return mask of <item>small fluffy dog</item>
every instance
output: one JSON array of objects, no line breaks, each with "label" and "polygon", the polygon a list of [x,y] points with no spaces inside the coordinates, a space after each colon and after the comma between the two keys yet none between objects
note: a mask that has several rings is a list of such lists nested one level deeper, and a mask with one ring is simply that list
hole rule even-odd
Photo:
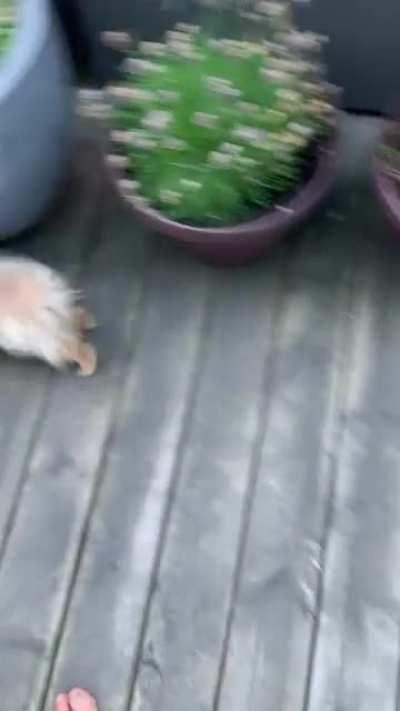
[{"label": "small fluffy dog", "polygon": [[77,365],[82,376],[92,375],[96,370],[97,356],[94,347],[85,341],[83,335],[85,331],[95,326],[94,320],[86,310],[77,304],[77,293],[73,291],[62,277],[47,266],[26,258],[2,257],[0,261],[0,348],[13,355],[38,357],[56,368],[62,368],[71,363]]}]

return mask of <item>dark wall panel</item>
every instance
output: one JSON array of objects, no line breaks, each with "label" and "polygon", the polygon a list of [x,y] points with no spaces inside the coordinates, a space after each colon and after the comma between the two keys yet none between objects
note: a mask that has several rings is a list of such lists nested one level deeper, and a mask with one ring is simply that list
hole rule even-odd
[{"label": "dark wall panel", "polygon": [[331,40],[327,53],[328,65],[331,78],[345,89],[345,101],[347,106],[355,109],[388,112],[399,111],[400,89],[400,0],[312,0],[308,4],[297,3],[297,12],[301,26],[327,33]]},{"label": "dark wall panel", "polygon": [[[344,88],[344,103],[347,108],[388,113],[400,111],[400,0],[311,0],[307,2],[296,1],[295,8],[299,23],[303,27],[327,33],[331,40],[326,52],[330,79]],[[113,55],[101,46],[98,37],[100,31],[106,29],[131,29],[139,36],[150,38],[157,37],[178,18],[187,20],[195,14],[195,0],[112,0],[93,0],[89,3],[83,0],[54,0],[59,7],[71,15],[74,5],[81,16],[78,24],[76,12],[73,21],[77,29],[81,28],[79,43],[87,43],[89,73],[99,82],[105,81],[111,74],[114,61]]]}]

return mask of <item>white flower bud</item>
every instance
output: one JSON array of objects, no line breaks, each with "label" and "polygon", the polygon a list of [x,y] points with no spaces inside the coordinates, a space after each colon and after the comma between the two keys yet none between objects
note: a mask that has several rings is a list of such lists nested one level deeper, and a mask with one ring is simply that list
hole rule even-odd
[{"label": "white flower bud", "polygon": [[151,102],[155,95],[150,91],[138,87],[118,86],[111,86],[107,88],[107,93],[113,101],[114,100],[120,103],[130,103]]},{"label": "white flower bud", "polygon": [[243,151],[243,146],[235,144],[229,142],[225,142],[220,146],[220,150],[231,155],[235,156],[240,155]]},{"label": "white flower bud", "polygon": [[235,163],[240,167],[246,169],[251,169],[257,166],[257,161],[254,159],[250,157],[244,156],[237,156],[235,159]]},{"label": "white flower bud", "polygon": [[110,154],[106,156],[106,161],[109,166],[114,169],[118,169],[122,170],[126,169],[129,165],[129,158],[126,156],[115,154]]},{"label": "white flower bud", "polygon": [[278,2],[269,0],[263,0],[256,5],[256,11],[266,15],[273,18],[277,17],[281,17],[285,15],[287,9],[286,7],[286,3],[282,1]]},{"label": "white flower bud", "polygon": [[132,49],[133,43],[131,36],[126,32],[106,31],[101,33],[102,42],[106,46],[118,51],[129,51]]},{"label": "white flower bud", "polygon": [[111,133],[111,140],[115,143],[122,145],[129,145],[131,142],[132,132],[128,131],[120,130],[112,130]]},{"label": "white flower bud", "polygon": [[141,41],[138,46],[139,51],[144,55],[149,56],[157,57],[161,57],[165,56],[166,52],[166,47],[163,43],[155,42]]},{"label": "white flower bud", "polygon": [[216,151],[212,151],[209,155],[209,162],[216,166],[225,168],[232,166],[233,160],[233,156],[227,153]]},{"label": "white flower bud", "polygon": [[276,91],[276,97],[281,100],[285,102],[294,103],[300,103],[301,99],[301,95],[296,91],[284,88],[281,88]]},{"label": "white flower bud", "polygon": [[140,185],[137,181],[133,181],[129,179],[125,178],[120,178],[122,179],[117,180],[117,184],[120,191],[123,195],[131,195],[135,194],[140,187]]},{"label": "white flower bud", "polygon": [[181,151],[187,149],[187,144],[183,140],[168,136],[161,139],[161,147],[169,150],[176,151]]},{"label": "white flower bud", "polygon": [[175,42],[182,43],[187,45],[192,43],[192,38],[189,33],[183,31],[171,30],[166,33],[166,40],[168,44],[175,43]]},{"label": "white flower bud", "polygon": [[232,132],[232,136],[237,139],[247,142],[251,144],[258,144],[267,142],[269,136],[268,132],[254,127],[248,126],[242,126],[238,125]]},{"label": "white flower bud", "polygon": [[194,35],[198,34],[200,31],[200,26],[198,25],[189,24],[184,22],[181,22],[176,24],[176,30],[180,32],[181,33],[188,33]]},{"label": "white flower bud", "polygon": [[286,84],[290,83],[292,79],[291,75],[284,71],[276,69],[264,67],[261,67],[259,71],[262,77],[273,83],[280,84]]},{"label": "white flower bud", "polygon": [[176,206],[180,204],[182,198],[182,194],[176,191],[171,190],[167,189],[161,189],[160,192],[160,200],[165,204]]},{"label": "white flower bud", "polygon": [[157,95],[160,100],[167,103],[174,103],[180,100],[180,94],[176,91],[161,89],[157,91]]},{"label": "white flower bud", "polygon": [[307,138],[311,137],[314,133],[314,132],[313,128],[307,125],[298,123],[296,122],[292,122],[287,126],[288,130],[299,135]]},{"label": "white flower bud", "polygon": [[201,189],[202,187],[202,183],[198,181],[183,178],[179,181],[183,188],[184,188],[191,191],[197,191]]},{"label": "white flower bud", "polygon": [[212,129],[216,127],[218,123],[218,115],[210,114],[202,112],[196,112],[193,116],[192,123],[200,127]]},{"label": "white flower bud", "polygon": [[205,79],[207,85],[210,90],[214,92],[224,96],[229,97],[239,98],[241,95],[241,91],[234,87],[233,82],[224,78],[211,76],[207,76]]},{"label": "white flower bud", "polygon": [[157,73],[165,73],[166,67],[163,65],[147,60],[134,57],[128,57],[123,63],[122,67],[123,71],[134,74]]},{"label": "white flower bud", "polygon": [[172,113],[168,111],[155,110],[149,112],[142,120],[143,126],[148,129],[154,131],[159,132],[167,129],[172,119]]}]

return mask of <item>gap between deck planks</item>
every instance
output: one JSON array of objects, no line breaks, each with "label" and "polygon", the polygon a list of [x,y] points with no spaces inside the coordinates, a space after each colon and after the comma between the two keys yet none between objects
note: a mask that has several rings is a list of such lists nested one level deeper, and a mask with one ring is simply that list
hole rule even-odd
[{"label": "gap between deck planks", "polygon": [[[0,650],[2,661],[0,669],[0,685],[3,711],[38,708],[46,688],[52,655],[79,555],[86,522],[100,469],[103,448],[108,436],[119,391],[121,373],[129,361],[135,320],[141,293],[142,271],[147,241],[137,237],[137,231],[124,240],[110,240],[110,234],[102,231],[103,240],[94,239],[95,250],[83,275],[91,300],[96,304],[107,327],[107,337],[99,336],[104,359],[98,375],[88,382],[69,375],[58,375],[52,379],[51,395],[38,427],[28,460],[24,484],[0,572]],[[66,244],[60,249],[58,267],[67,267],[71,260],[81,261],[85,235],[80,230],[70,242],[78,241],[72,253],[67,242],[69,229],[78,228],[83,207],[78,198],[78,216],[66,232],[60,230]],[[90,196],[91,210],[101,211],[116,200],[107,196],[108,189],[101,174],[101,192]],[[98,184],[99,164],[88,166],[90,185]],[[89,156],[84,152],[80,157],[84,162]],[[90,233],[93,226],[86,224]]]},{"label": "gap between deck planks", "polygon": [[[400,339],[399,249],[388,240],[389,232],[365,185],[366,167],[360,160],[368,156],[375,133],[372,125],[354,122],[348,146],[350,163],[354,160],[352,180],[345,185],[349,194],[350,217],[343,223],[340,239],[343,269],[353,251],[352,261],[356,267],[348,306],[341,299],[335,304],[342,319],[342,336],[333,351],[337,362],[330,385],[319,380],[319,369],[307,349],[324,331],[323,323],[304,340],[308,365],[303,372],[301,352],[288,364],[290,379],[278,378],[276,397],[272,398],[269,425],[252,518],[248,546],[229,644],[219,709],[260,709],[290,711],[333,709],[372,711],[378,707],[394,711],[397,705],[397,679],[399,659],[399,636],[398,617],[400,594],[395,563],[399,556],[400,515],[398,474],[400,461],[398,438],[400,396],[396,376]],[[314,310],[324,301],[329,282],[324,281],[320,295],[314,293]],[[333,407],[324,415],[323,390],[331,394]],[[320,446],[320,462],[313,463],[313,447]],[[279,364],[285,374],[287,353],[283,353]],[[300,370],[298,383],[292,366]],[[329,286],[335,302],[334,282]],[[327,334],[334,323],[326,321]]]},{"label": "gap between deck planks", "polygon": [[[36,419],[48,375],[41,367],[9,364],[10,391],[25,439],[19,465],[12,446],[6,478],[15,525],[8,526],[10,504],[4,503],[4,524],[10,535],[0,574],[0,685],[3,711],[51,711],[54,693],[77,682],[94,689],[106,711],[225,711],[317,711],[327,709],[396,710],[399,587],[393,561],[399,557],[398,446],[400,391],[396,386],[400,311],[398,293],[400,254],[377,240],[388,233],[365,187],[365,155],[375,133],[372,122],[347,119],[346,159],[335,203],[337,222],[327,213],[309,227],[300,239],[249,270],[215,273],[147,236],[139,237],[133,219],[101,186],[104,205],[96,247],[84,272],[91,300],[106,319],[98,336],[104,363],[97,377],[87,384],[67,377],[53,378],[43,418]],[[60,266],[79,257],[78,240],[49,259]],[[32,457],[25,473],[22,467],[33,436]],[[23,394],[29,400],[32,391],[34,403],[23,413]],[[11,438],[11,427],[0,442],[5,448]],[[36,420],[38,429],[32,436],[29,424]]]},{"label": "gap between deck planks", "polygon": [[[188,485],[198,490],[198,495],[208,501],[212,494],[214,477],[226,501],[226,508],[233,504],[231,512],[234,527],[237,520],[235,510],[241,508],[246,469],[240,458],[236,464],[238,480],[229,494],[229,472],[222,456],[235,458],[234,450],[245,458],[251,449],[251,435],[255,422],[253,408],[257,408],[260,395],[260,366],[255,369],[253,365],[264,362],[265,348],[257,349],[268,337],[268,329],[262,329],[269,318],[269,309],[264,314],[266,298],[272,292],[264,268],[249,274],[239,287],[235,277],[223,275],[214,276],[211,291],[213,319],[205,333],[202,329],[205,296],[200,267],[185,258],[181,263],[165,252],[151,287],[151,308],[164,325],[159,327],[157,341],[154,330],[137,354],[138,361],[135,381],[145,379],[139,390],[139,409],[133,398],[129,398],[121,434],[115,437],[110,458],[114,464],[105,483],[107,487],[93,526],[93,540],[88,545],[89,577],[85,565],[70,628],[66,633],[65,657],[61,662],[70,677],[71,666],[78,671],[78,665],[72,661],[83,641],[96,638],[99,622],[98,614],[89,614],[94,592],[101,610],[110,601],[110,618],[102,623],[105,645],[89,663],[90,673],[95,674],[95,662],[103,662],[104,679],[97,678],[106,707],[125,707],[133,670],[132,657],[137,650],[148,591],[157,596],[159,580],[151,587],[153,562],[157,559],[158,538],[169,501],[169,490],[178,475],[168,531],[175,526],[174,519],[181,510],[180,480],[189,477]],[[118,509],[125,512],[121,521],[119,548],[107,543],[114,553],[118,570],[101,591],[95,587],[101,572],[101,558],[96,540],[96,531],[106,515],[109,527],[115,528],[115,513]],[[160,371],[156,381],[168,399],[156,401],[146,369],[154,343],[160,344]],[[202,528],[209,520],[206,505],[199,502],[197,521],[195,508],[187,524]],[[189,410],[183,409],[182,396],[187,388],[189,376],[194,379],[194,395],[198,394]],[[198,578],[181,590],[182,600],[176,600],[183,612],[191,590],[207,584],[208,576],[202,584]],[[186,530],[186,543],[181,539],[182,555],[187,554],[195,540],[189,526]],[[233,434],[224,434],[226,411],[240,429]],[[228,525],[225,535],[225,552],[229,558],[235,555],[235,547],[228,551],[232,532]],[[256,297],[245,303],[250,282],[256,281]],[[194,369],[193,355],[200,345],[202,356]],[[235,392],[229,373],[243,383]],[[239,327],[246,337],[241,345],[235,340]],[[172,406],[171,415],[178,409],[170,424],[166,418],[170,401]],[[178,663],[182,661],[177,646],[171,643]],[[209,552],[218,561],[218,547],[212,546]],[[149,457],[153,432],[156,453]],[[169,306],[162,285],[169,286]],[[161,361],[169,349],[172,353],[165,364]],[[132,496],[126,496],[129,477]],[[134,452],[131,470],[126,469]],[[171,308],[175,327],[171,331]],[[174,392],[174,381],[179,386],[178,393]],[[216,600],[216,614],[222,601]],[[160,421],[159,406],[164,414]],[[108,655],[110,645],[114,653]],[[242,422],[246,431],[240,431]],[[185,518],[190,514],[183,509]]]},{"label": "gap between deck planks", "polygon": [[[192,396],[207,309],[208,282],[204,268],[181,260],[179,253],[172,255],[166,249],[158,249],[146,280],[143,308],[143,327],[135,358],[130,367],[117,418],[115,434],[108,452],[105,477],[89,534],[64,637],[61,644],[52,685],[54,692],[61,687],[88,676],[94,680],[96,691],[106,707],[124,708],[128,694],[135,651],[139,641],[141,624],[150,589],[156,557],[175,474],[177,454]],[[92,653],[83,660],[79,652],[82,646],[91,648]]]},{"label": "gap between deck planks", "polygon": [[[398,708],[399,636],[400,588],[398,570],[400,555],[400,386],[398,372],[400,345],[400,252],[376,205],[367,199],[369,194],[365,189],[355,204],[363,240],[357,286],[352,315],[354,323],[349,385],[345,404],[343,438],[336,459],[336,495],[332,505],[331,525],[327,541],[325,571],[320,619],[310,680],[309,711],[329,708],[394,711]],[[373,133],[364,134],[361,124],[361,139],[368,153]]]},{"label": "gap between deck planks", "polygon": [[[276,302],[270,289],[279,275],[276,262],[270,261],[270,271],[248,272],[249,279],[224,283],[216,307],[217,319],[210,338],[210,366],[203,375],[198,406],[187,445],[188,451],[166,541],[158,584],[153,597],[148,629],[131,711],[173,711],[216,709],[220,700],[223,708],[264,709],[268,702],[266,696],[236,695],[238,685],[249,677],[251,688],[259,659],[249,644],[237,645],[237,666],[228,681],[233,692],[229,700],[219,694],[221,657],[231,640],[227,628],[234,599],[241,543],[247,531],[249,509],[245,499],[249,494],[257,503],[258,489],[253,486],[260,465],[267,463],[258,450],[265,434],[275,456],[265,474],[266,481],[288,477],[287,497],[280,499],[277,514],[269,521],[270,508],[261,509],[252,571],[246,568],[243,574],[246,579],[253,573],[266,607],[270,606],[272,621],[278,612],[267,582],[275,569],[290,573],[290,559],[282,556],[285,545],[294,545],[296,533],[290,525],[299,507],[304,506],[307,482],[311,485],[310,468],[319,441],[313,442],[321,413],[317,403],[318,396],[324,408],[325,386],[336,342],[334,322],[343,316],[334,298],[343,288],[341,249],[334,253],[329,249],[336,227],[320,220],[310,228],[300,247],[283,255],[284,282],[279,284],[279,298]],[[286,641],[284,624],[269,631],[261,606],[249,606],[248,613],[254,634],[267,644],[282,645]],[[271,657],[259,670],[264,677],[279,647],[275,645]],[[273,549],[268,561],[262,545]],[[290,514],[285,519],[285,501]],[[312,409],[316,405],[317,411],[312,419]],[[338,303],[345,306],[346,297]]]},{"label": "gap between deck planks", "polygon": [[[1,391],[0,406],[0,447],[2,462],[0,477],[0,561],[4,552],[23,480],[26,462],[46,405],[52,381],[52,375],[49,369],[38,363],[15,360],[1,354],[0,384]],[[70,174],[62,188],[60,197],[53,213],[49,215],[45,226],[34,231],[29,235],[10,244],[10,252],[17,254],[24,254],[43,261],[56,268],[60,268],[72,279],[76,278],[84,252],[92,237],[91,233],[100,183],[97,177],[98,151],[92,141],[78,141]],[[78,155],[86,155],[86,161],[78,164]]]}]

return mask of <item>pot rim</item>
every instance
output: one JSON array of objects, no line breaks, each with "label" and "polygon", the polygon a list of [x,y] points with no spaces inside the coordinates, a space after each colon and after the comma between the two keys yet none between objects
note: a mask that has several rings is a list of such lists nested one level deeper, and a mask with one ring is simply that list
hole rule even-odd
[{"label": "pot rim", "polygon": [[313,173],[309,179],[299,185],[294,195],[277,206],[267,209],[255,218],[229,226],[217,227],[205,227],[188,225],[168,218],[162,213],[150,207],[144,207],[127,202],[118,187],[115,170],[109,167],[118,193],[130,207],[134,213],[153,226],[158,226],[167,234],[177,239],[190,243],[198,243],[200,239],[224,242],[235,238],[248,237],[253,234],[271,232],[277,233],[297,224],[303,213],[307,213],[310,205],[313,201],[314,195],[320,191],[321,186],[335,169],[337,160],[339,137],[339,111],[337,111],[336,123],[330,136],[318,147],[318,155]]},{"label": "pot rim", "polygon": [[50,22],[48,0],[18,0],[16,25],[10,47],[7,51],[5,56],[0,62],[0,104],[5,101],[25,74],[29,71],[42,47],[45,39]]},{"label": "pot rim", "polygon": [[[377,189],[383,201],[393,217],[400,226],[400,192],[396,189],[394,180],[390,176],[385,169],[385,161],[377,155],[377,149],[375,149],[373,156],[373,173]],[[392,121],[384,127],[380,135],[379,145],[385,144],[385,138],[393,132],[395,122]]]}]

